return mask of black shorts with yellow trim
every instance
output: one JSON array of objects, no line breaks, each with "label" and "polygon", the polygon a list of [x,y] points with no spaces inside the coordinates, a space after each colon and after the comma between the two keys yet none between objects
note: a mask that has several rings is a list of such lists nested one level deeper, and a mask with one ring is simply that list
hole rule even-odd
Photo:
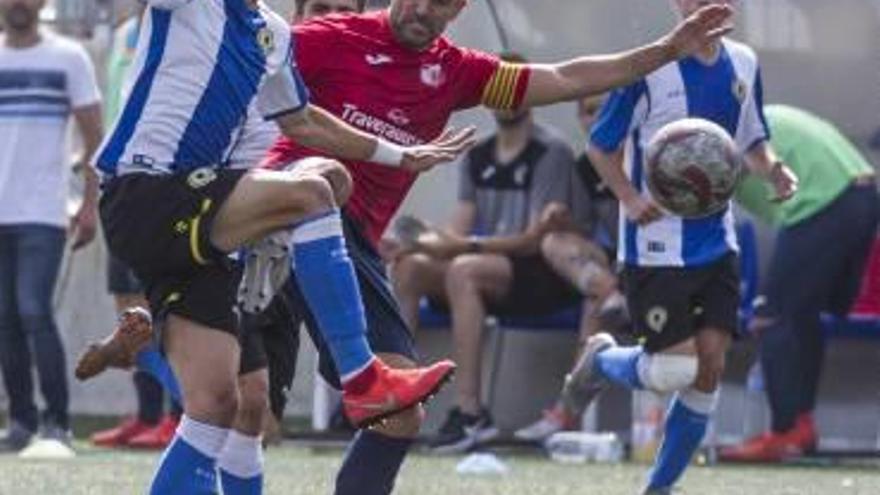
[{"label": "black shorts with yellow trim", "polygon": [[217,212],[246,171],[239,170],[200,168],[187,173],[158,175],[135,173],[114,178],[105,184],[100,204],[100,215],[108,245],[113,255],[131,267],[142,282],[154,316],[159,319],[170,312],[212,328],[238,335],[238,319],[234,310],[235,296],[239,275],[226,255],[215,248],[210,241],[210,231]]}]

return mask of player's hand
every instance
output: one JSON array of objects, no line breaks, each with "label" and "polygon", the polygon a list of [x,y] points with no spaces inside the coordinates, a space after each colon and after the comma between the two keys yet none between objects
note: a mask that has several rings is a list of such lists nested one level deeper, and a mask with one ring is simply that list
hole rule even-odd
[{"label": "player's hand", "polygon": [[640,225],[647,225],[659,219],[663,216],[663,211],[655,202],[648,198],[635,194],[632,198],[622,202],[627,216],[631,220]]},{"label": "player's hand", "polygon": [[452,129],[447,129],[441,136],[427,144],[408,148],[404,152],[401,168],[417,173],[425,172],[439,164],[455,160],[475,143],[475,127],[471,126],[459,131]]},{"label": "player's hand", "polygon": [[97,229],[97,213],[96,208],[84,204],[74,216],[70,220],[68,234],[73,236],[72,250],[77,250],[89,244],[95,237]]},{"label": "player's hand", "polygon": [[797,191],[799,187],[799,180],[792,170],[782,162],[776,162],[770,172],[769,180],[774,189],[774,195],[770,201],[781,202],[790,199]]},{"label": "player's hand", "polygon": [[733,12],[732,8],[727,5],[714,4],[700,8],[690,16],[679,23],[674,30],[667,35],[665,41],[671,48],[677,59],[694,54],[733,30],[733,25],[731,19]]}]

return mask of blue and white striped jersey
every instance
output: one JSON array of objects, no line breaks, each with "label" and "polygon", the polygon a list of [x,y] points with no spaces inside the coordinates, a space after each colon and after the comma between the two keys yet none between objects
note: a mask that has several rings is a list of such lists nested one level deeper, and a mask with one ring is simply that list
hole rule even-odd
[{"label": "blue and white striped jersey", "polygon": [[[763,115],[761,77],[757,58],[751,47],[726,39],[716,63],[708,66],[692,57],[666,65],[636,83],[612,92],[590,136],[590,145],[610,154],[625,144],[626,173],[639,193],[647,195],[643,159],[647,145],[658,130],[666,124],[687,117],[703,118],[719,124],[732,135],[742,152],[769,138],[769,131]],[[618,253],[619,262],[634,266],[656,266],[689,267],[704,265],[738,249],[731,207],[717,214],[697,220],[668,215],[646,226],[639,226],[621,214]]]},{"label": "blue and white striped jersey", "polygon": [[145,0],[149,7],[145,13],[132,72],[126,87],[126,102],[115,128],[108,135],[98,155],[97,165],[108,176],[132,172],[177,173],[207,166],[222,167],[237,165],[243,149],[264,147],[266,143],[249,143],[255,134],[248,131],[257,113],[268,119],[302,109],[308,102],[308,93],[294,65],[291,31],[287,23],[279,16],[260,3],[258,8],[251,7],[247,0]]}]

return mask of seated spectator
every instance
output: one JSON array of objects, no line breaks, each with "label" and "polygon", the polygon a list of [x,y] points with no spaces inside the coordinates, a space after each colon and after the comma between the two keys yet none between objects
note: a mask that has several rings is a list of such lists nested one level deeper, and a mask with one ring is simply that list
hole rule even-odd
[{"label": "seated spectator", "polygon": [[461,170],[459,199],[450,228],[441,232],[415,227],[416,233],[404,246],[407,254],[399,257],[392,270],[395,287],[405,316],[413,327],[417,325],[419,301],[426,295],[434,304],[448,306],[452,314],[455,361],[459,364],[456,404],[432,444],[440,452],[464,451],[499,434],[489,414],[480,402],[480,371],[482,334],[487,314],[514,316],[519,315],[542,315],[579,303],[583,296],[562,276],[558,275],[542,255],[542,242],[549,231],[575,228],[566,207],[574,165],[572,153],[566,144],[533,122],[530,110],[496,112],[497,132],[477,145],[468,154]]},{"label": "seated spectator", "polygon": [[[571,283],[584,297],[584,310],[580,327],[578,354],[589,336],[600,330],[614,332],[627,325],[625,302],[619,291],[617,278],[611,270],[611,260],[616,249],[617,215],[617,200],[601,180],[584,152],[579,159],[573,173],[570,205],[574,218],[582,221],[571,223],[571,228],[547,234],[542,241],[542,253],[547,263],[560,275]],[[515,432],[515,436],[522,440],[539,442],[559,431],[579,428],[585,405],[568,388],[564,388],[554,405],[536,422]],[[604,100],[604,96],[594,96],[578,101],[577,116],[584,133],[590,131]]]},{"label": "seated spectator", "polygon": [[742,181],[737,191],[737,199],[742,206],[759,218],[779,228],[769,268],[750,328],[759,337],[761,367],[771,414],[771,430],[734,447],[722,450],[721,457],[727,460],[758,462],[772,462],[801,455],[815,449],[819,439],[813,417],[825,352],[825,338],[819,314],[824,311],[840,316],[847,315],[859,291],[862,275],[877,229],[880,208],[873,167],[832,124],[800,109],[781,105],[771,105],[766,108],[773,146],[781,158],[796,174],[800,182],[799,192],[785,203],[773,202],[765,186],[751,175]]}]

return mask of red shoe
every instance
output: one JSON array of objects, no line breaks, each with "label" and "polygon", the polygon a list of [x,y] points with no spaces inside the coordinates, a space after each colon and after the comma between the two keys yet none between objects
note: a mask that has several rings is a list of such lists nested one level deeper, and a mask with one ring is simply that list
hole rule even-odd
[{"label": "red shoe", "polygon": [[358,428],[369,427],[394,414],[427,401],[453,376],[456,366],[451,360],[444,360],[424,368],[401,369],[391,368],[378,359],[374,360],[368,367],[343,385],[343,404],[345,413],[354,426]]},{"label": "red shoe", "polygon": [[140,449],[164,449],[173,439],[180,419],[169,415],[163,418],[158,425],[149,429],[130,439],[127,444],[128,447]]},{"label": "red shoe", "polygon": [[776,463],[788,459],[801,456],[803,452],[802,448],[792,436],[794,429],[782,434],[770,432],[764,433],[736,446],[724,448],[719,452],[720,459],[724,461],[739,462],[770,463]]},{"label": "red shoe", "polygon": [[150,314],[147,310],[138,307],[128,309],[120,315],[118,323],[113,333],[98,343],[92,343],[78,360],[74,375],[80,380],[86,380],[101,373],[110,367],[128,369],[134,365],[137,353],[149,344],[152,338],[152,326]]},{"label": "red shoe", "polygon": [[797,418],[794,428],[787,433],[791,441],[797,445],[803,453],[810,453],[815,452],[818,444],[818,435],[814,420],[811,413],[804,413]]},{"label": "red shoe", "polygon": [[92,443],[97,446],[106,447],[118,447],[125,446],[131,438],[140,434],[154,427],[152,425],[145,423],[134,417],[130,417],[123,420],[120,424],[113,428],[96,432],[90,438]]}]

